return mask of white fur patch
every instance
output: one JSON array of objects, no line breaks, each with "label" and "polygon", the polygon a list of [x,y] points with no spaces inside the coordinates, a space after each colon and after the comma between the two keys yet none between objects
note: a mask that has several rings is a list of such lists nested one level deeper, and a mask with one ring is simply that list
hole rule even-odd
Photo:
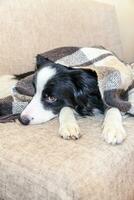
[{"label": "white fur patch", "polygon": [[103,125],[103,131],[102,133],[104,138],[107,143],[115,145],[115,144],[119,144],[123,142],[123,141],[126,137],[126,133],[123,127],[122,122],[122,117],[120,111],[116,108],[112,108],[108,110],[105,117]]},{"label": "white fur patch", "polygon": [[41,94],[43,90],[45,85],[47,84],[48,80],[50,80],[56,73],[56,69],[49,66],[47,67],[45,67],[40,70],[37,75],[37,81],[36,86],[37,88],[36,89],[38,94],[41,95]]},{"label": "white fur patch", "polygon": [[45,122],[48,121],[56,116],[51,110],[46,110],[43,106],[40,100],[41,100],[40,97],[40,95],[39,97],[37,93],[33,98],[29,105],[26,108],[23,112],[22,111],[21,117],[25,116],[30,120],[30,124],[40,124]]},{"label": "white fur patch", "polygon": [[47,83],[56,73],[56,69],[52,68],[48,66],[49,67],[45,67],[38,72],[37,77],[36,89],[36,93],[32,100],[23,112],[22,111],[21,117],[27,116],[26,117],[30,120],[30,124],[39,124],[47,121],[55,117],[56,115],[50,110],[44,108],[41,102],[41,100],[42,92],[44,88]]}]

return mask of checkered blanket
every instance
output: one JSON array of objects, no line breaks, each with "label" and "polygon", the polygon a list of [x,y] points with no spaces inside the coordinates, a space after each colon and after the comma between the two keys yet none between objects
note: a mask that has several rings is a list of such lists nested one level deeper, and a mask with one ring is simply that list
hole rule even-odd
[{"label": "checkered blanket", "polygon": [[[37,55],[36,60],[36,67],[35,72],[27,73],[23,76],[24,75],[17,76],[18,80],[17,84],[13,87],[12,91],[12,95],[0,100],[0,122],[6,122],[14,120],[18,118],[20,113],[21,113],[31,100],[34,94],[34,89],[32,83],[33,78],[35,75],[37,67],[38,69],[43,63],[48,62],[48,60],[64,65],[68,67],[79,68],[86,70],[91,70],[97,73],[98,80],[98,84],[102,98],[105,104],[106,104],[104,96],[105,91],[117,90],[117,93],[122,90],[126,91],[130,88],[133,88],[134,84],[134,71],[132,66],[124,63],[120,60],[111,52],[103,48],[99,47],[86,48],[72,47],[63,47],[51,50],[39,55]],[[106,105],[109,106],[111,105]]]}]

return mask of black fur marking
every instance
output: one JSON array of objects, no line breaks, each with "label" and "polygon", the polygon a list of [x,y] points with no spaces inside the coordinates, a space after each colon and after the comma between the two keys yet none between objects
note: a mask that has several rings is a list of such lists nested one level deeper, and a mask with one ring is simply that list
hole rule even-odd
[{"label": "black fur marking", "polygon": [[122,96],[123,97],[127,96],[125,95],[123,90],[119,90],[115,89],[116,90],[112,90],[106,91],[104,93],[104,100],[107,105],[111,107],[115,107],[117,108],[122,112],[127,112],[129,111],[131,107],[131,103],[130,103],[127,101],[123,100]]},{"label": "black fur marking", "polygon": [[46,63],[53,62],[51,61],[47,58],[46,58],[40,54],[39,53],[36,57],[36,69],[38,69],[43,65],[48,64]]},{"label": "black fur marking", "polygon": [[[69,68],[59,64],[54,64],[54,63],[50,65],[55,68],[57,72],[55,76],[48,81],[42,93],[42,96],[41,100],[43,105],[45,109],[52,110],[54,114],[58,114],[62,108],[66,106],[71,107],[77,111],[80,115],[84,116],[89,115],[93,115],[93,109],[96,108],[103,112],[104,112],[104,106],[99,90],[97,81],[97,77],[96,73],[89,70],[88,71],[79,69],[75,69]],[[58,100],[57,101],[49,103],[50,102],[46,101],[46,96],[54,97]]]}]

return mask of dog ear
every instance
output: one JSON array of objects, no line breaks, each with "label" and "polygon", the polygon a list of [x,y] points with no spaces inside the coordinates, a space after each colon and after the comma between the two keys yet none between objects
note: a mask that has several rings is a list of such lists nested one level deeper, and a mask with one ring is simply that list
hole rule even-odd
[{"label": "dog ear", "polygon": [[93,115],[93,108],[97,108],[103,111],[103,105],[99,92],[97,85],[97,83],[96,78],[92,75],[87,74],[82,71],[76,72],[78,71],[70,71],[71,77],[74,84],[74,88],[75,88],[74,92],[74,96],[75,102],[77,106],[75,108],[76,112],[77,112],[81,115]]},{"label": "dog ear", "polygon": [[86,84],[83,76],[81,75],[83,74],[73,70],[69,72],[71,78],[74,85],[74,97],[76,104],[82,106],[82,107],[87,104],[87,96],[89,92],[89,90],[86,86]]},{"label": "dog ear", "polygon": [[82,116],[88,115],[92,115],[92,105],[88,102],[90,102],[90,96],[89,98],[88,93],[87,95],[85,90],[84,92],[82,88],[81,89],[77,89],[74,94],[75,100],[77,106],[75,107],[75,111],[81,115]]},{"label": "dog ear", "polygon": [[36,57],[36,69],[38,69],[43,65],[44,65],[49,62],[52,62],[47,58],[46,58],[40,54],[39,53]]}]

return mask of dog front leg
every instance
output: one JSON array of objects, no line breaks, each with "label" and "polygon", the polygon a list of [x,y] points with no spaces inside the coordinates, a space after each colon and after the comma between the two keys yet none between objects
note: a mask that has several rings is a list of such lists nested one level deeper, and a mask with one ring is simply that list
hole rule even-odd
[{"label": "dog front leg", "polygon": [[80,136],[80,131],[79,127],[75,118],[73,109],[69,107],[65,107],[61,109],[59,116],[60,127],[59,130],[59,134],[62,138],[67,139],[78,139]]},{"label": "dog front leg", "polygon": [[110,108],[106,113],[103,125],[103,136],[105,141],[110,144],[114,144],[113,145],[122,143],[123,141],[126,137],[126,133],[123,127],[122,121],[122,117],[120,112],[119,109],[115,108]]}]

